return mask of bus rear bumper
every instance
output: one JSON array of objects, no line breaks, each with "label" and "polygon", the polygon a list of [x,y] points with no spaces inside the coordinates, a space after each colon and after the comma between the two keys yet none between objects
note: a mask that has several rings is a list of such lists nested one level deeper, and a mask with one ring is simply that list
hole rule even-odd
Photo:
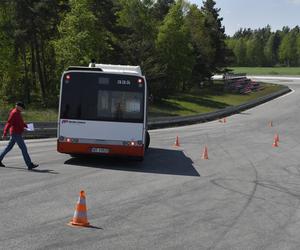
[{"label": "bus rear bumper", "polygon": [[66,142],[62,142],[58,141],[57,144],[57,151],[61,153],[70,154],[82,154],[103,155],[111,156],[114,155],[124,156],[143,157],[144,155],[144,146],[132,146],[114,145],[110,145],[88,144],[74,143]]}]

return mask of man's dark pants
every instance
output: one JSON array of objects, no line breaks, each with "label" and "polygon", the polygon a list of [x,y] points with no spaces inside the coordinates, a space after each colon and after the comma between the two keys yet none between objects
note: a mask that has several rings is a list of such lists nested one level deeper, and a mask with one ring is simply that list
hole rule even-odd
[{"label": "man's dark pants", "polygon": [[1,162],[7,153],[12,149],[15,144],[16,143],[17,143],[22,152],[24,160],[27,166],[30,167],[31,163],[31,159],[28,153],[26,145],[22,136],[23,135],[17,134],[12,134],[10,138],[10,140],[8,144],[5,149],[4,149],[0,155],[0,162]]}]

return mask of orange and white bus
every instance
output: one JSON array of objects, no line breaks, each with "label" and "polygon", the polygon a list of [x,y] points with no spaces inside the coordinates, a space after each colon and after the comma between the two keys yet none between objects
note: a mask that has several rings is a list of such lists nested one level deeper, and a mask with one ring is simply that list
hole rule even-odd
[{"label": "orange and white bus", "polygon": [[65,153],[74,156],[86,154],[130,156],[143,160],[145,149],[149,147],[150,139],[147,129],[147,105],[148,101],[147,84],[145,76],[143,76],[139,66],[112,65],[106,64],[90,64],[90,67],[70,67],[62,74],[61,83],[59,109],[57,150],[61,153]]}]

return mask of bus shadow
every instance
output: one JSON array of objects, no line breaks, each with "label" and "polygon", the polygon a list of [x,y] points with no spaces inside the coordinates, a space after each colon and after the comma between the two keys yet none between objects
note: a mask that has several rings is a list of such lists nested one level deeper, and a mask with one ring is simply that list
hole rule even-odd
[{"label": "bus shadow", "polygon": [[69,165],[74,165],[78,166],[95,168],[112,169],[110,170],[129,171],[151,173],[164,174],[171,175],[194,176],[201,176],[193,166],[193,161],[182,152],[183,151],[158,148],[149,148],[145,155],[144,161],[137,161],[132,159],[116,157],[110,157],[88,156],[77,158],[71,158],[64,162],[64,164]]}]

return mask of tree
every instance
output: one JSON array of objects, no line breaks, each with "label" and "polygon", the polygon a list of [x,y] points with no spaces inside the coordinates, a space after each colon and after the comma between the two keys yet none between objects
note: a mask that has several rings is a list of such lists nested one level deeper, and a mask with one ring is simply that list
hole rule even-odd
[{"label": "tree", "polygon": [[100,61],[101,63],[116,64],[120,63],[120,56],[122,53],[122,49],[120,46],[119,42],[121,38],[120,35],[122,32],[117,24],[117,13],[121,8],[119,1],[111,0],[95,0],[91,7],[91,9],[96,18],[98,23],[97,27],[99,27],[99,32],[103,34],[105,38],[105,48],[104,46],[105,51],[101,52],[100,58],[94,58]]},{"label": "tree", "polygon": [[159,94],[165,96],[183,88],[186,81],[190,79],[191,74],[194,64],[194,59],[192,51],[192,47],[189,41],[189,33],[187,28],[184,23],[183,11],[184,5],[184,1],[177,1],[176,5],[173,5],[164,20],[163,23],[159,28],[158,36],[156,42],[156,47],[158,52],[160,67],[163,72],[164,76],[159,87]]},{"label": "tree", "polygon": [[161,22],[162,22],[172,6],[173,5],[175,4],[175,0],[157,0],[153,6],[152,11],[154,17]]},{"label": "tree", "polygon": [[189,31],[190,38],[189,39],[192,45],[193,49],[193,53],[195,57],[195,64],[193,68],[192,75],[191,84],[194,85],[200,84],[204,79],[210,78],[211,74],[210,67],[214,62],[214,58],[215,50],[210,42],[210,38],[207,30],[205,24],[205,19],[204,15],[199,8],[195,5],[191,5],[187,14],[185,18],[185,22],[187,27]]},{"label": "tree", "polygon": [[155,81],[159,81],[161,70],[158,63],[158,58],[155,46],[155,41],[158,31],[157,27],[159,22],[152,16],[153,6],[153,1],[149,0],[120,0],[120,9],[117,13],[117,21],[120,35],[119,36],[119,46],[122,50],[119,59],[119,64],[123,64],[140,65],[143,72],[147,77],[151,92],[156,99],[159,96],[155,89]]},{"label": "tree", "polygon": [[58,70],[59,74],[66,67],[72,65],[82,65],[87,66],[91,59],[101,60],[101,58],[105,53],[108,50],[106,42],[107,34],[102,24],[98,22],[98,20],[92,11],[92,0],[83,0],[79,1],[75,0],[70,0],[69,4],[70,10],[65,16],[58,27],[60,38],[54,41],[57,60],[59,65]]},{"label": "tree", "polygon": [[276,65],[277,59],[278,61],[277,54],[278,47],[277,44],[277,39],[276,34],[271,34],[269,38],[266,43],[265,47],[264,48],[264,54],[266,61],[266,66],[272,66]]},{"label": "tree", "polygon": [[299,66],[300,64],[300,34],[298,34],[296,39],[296,43],[297,55],[297,66]]},{"label": "tree", "polygon": [[149,67],[151,67],[151,59],[154,52],[155,46],[154,42],[157,34],[156,23],[151,14],[152,1],[128,0],[120,0],[121,10],[117,12],[118,20],[118,24],[123,30],[122,34],[120,37],[120,45],[123,50],[122,60],[124,60],[120,62],[127,63],[137,65],[141,65],[144,71],[148,71]]},{"label": "tree", "polygon": [[248,40],[246,44],[247,48],[246,57],[248,66],[256,66],[260,67],[263,66],[264,62],[264,52],[263,50],[264,48],[262,40],[256,35],[255,35],[250,39]]},{"label": "tree", "polygon": [[215,7],[216,3],[214,0],[205,0],[201,9],[204,15],[204,19],[205,19],[204,23],[206,28],[208,38],[214,51],[212,58],[212,62],[210,63],[209,68],[212,74],[214,73],[221,72],[228,64],[230,60],[230,53],[227,48],[225,42],[226,37],[225,33],[225,29],[222,23],[223,18],[219,17],[220,9]]},{"label": "tree", "polygon": [[32,90],[39,90],[41,94],[42,103],[47,104],[49,94],[54,84],[54,82],[52,78],[54,65],[53,58],[53,51],[49,42],[56,33],[56,28],[59,18],[60,7],[63,6],[63,1],[56,0],[52,1],[48,0],[35,0],[21,1],[14,0],[10,1],[4,1],[0,4],[3,10],[9,10],[11,19],[5,23],[9,25],[10,29],[4,29],[5,35],[13,40],[13,48],[12,48],[15,59],[15,66],[19,66],[17,71],[20,78],[16,79],[15,73],[13,84],[17,84],[19,92],[15,93],[15,97],[21,98],[25,100],[29,103],[31,100],[31,96]]},{"label": "tree", "polygon": [[[4,103],[10,100],[13,94],[10,90],[10,85],[14,87],[13,83],[15,83],[11,73],[17,70],[17,65],[14,54],[14,42],[12,32],[11,33],[12,27],[13,9],[11,5],[7,4],[5,1],[0,4],[0,56],[1,60],[0,67],[0,88],[1,106],[4,106]],[[22,78],[18,74],[17,78]]]},{"label": "tree", "polygon": [[279,58],[280,62],[287,66],[295,66],[297,61],[297,54],[296,41],[296,37],[295,33],[291,32],[286,34],[285,34],[282,39],[282,41],[279,47]]},{"label": "tree", "polygon": [[234,54],[235,54],[236,60],[237,65],[242,66],[246,66],[247,62],[246,59],[246,55],[247,51],[245,39],[243,38],[241,38],[236,41],[236,44],[233,50]]}]

